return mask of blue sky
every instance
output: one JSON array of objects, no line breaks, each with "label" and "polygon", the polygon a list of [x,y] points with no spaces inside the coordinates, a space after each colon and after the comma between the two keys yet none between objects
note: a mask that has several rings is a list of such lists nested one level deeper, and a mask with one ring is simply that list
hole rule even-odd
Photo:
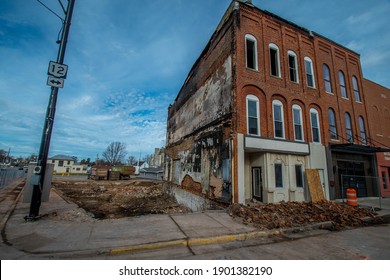
[{"label": "blue sky", "polygon": [[[69,68],[64,88],[60,89],[50,151],[50,156],[60,154],[95,159],[113,140],[127,144],[128,155],[151,154],[155,147],[165,146],[167,107],[175,98],[193,64],[207,43],[231,1],[228,0],[76,0],[65,60]],[[62,22],[35,0],[0,0],[0,149],[11,150],[12,156],[27,156],[33,153],[38,154],[44,119],[51,88],[46,85],[49,60],[56,60],[58,48],[56,41]],[[312,30],[361,54],[364,77],[390,88],[390,0],[367,1],[363,0],[253,0],[255,6],[274,13],[305,28]],[[40,0],[59,14],[63,14],[57,0]]]}]

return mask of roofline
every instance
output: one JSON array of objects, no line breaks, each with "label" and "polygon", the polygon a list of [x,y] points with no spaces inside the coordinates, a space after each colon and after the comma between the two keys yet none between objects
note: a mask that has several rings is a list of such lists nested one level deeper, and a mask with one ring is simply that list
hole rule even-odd
[{"label": "roofline", "polygon": [[287,24],[306,33],[310,36],[314,35],[322,38],[338,46],[347,50],[360,57],[360,54],[326,37],[316,32],[296,24],[269,11],[265,10],[263,10],[255,6],[253,6],[247,5],[263,13]]},{"label": "roofline", "polygon": [[332,40],[318,33],[298,25],[279,16],[273,13],[266,10],[261,9],[251,3],[246,3],[239,1],[233,0],[230,4],[222,18],[217,27],[208,41],[205,47],[201,53],[192,66],[177,95],[174,101],[175,103],[179,97],[181,92],[200,60],[210,47],[212,40],[221,29],[222,26],[228,22],[231,17],[236,10],[239,10],[239,5],[243,5],[255,9],[264,14],[272,17],[276,19],[293,27],[294,28],[306,33],[310,36],[314,35],[322,38],[350,52],[360,57],[360,54]]},{"label": "roofline", "polygon": [[390,90],[390,88],[388,88],[385,86],[371,80],[367,78],[363,77],[363,79],[376,85],[384,88],[387,90]]}]

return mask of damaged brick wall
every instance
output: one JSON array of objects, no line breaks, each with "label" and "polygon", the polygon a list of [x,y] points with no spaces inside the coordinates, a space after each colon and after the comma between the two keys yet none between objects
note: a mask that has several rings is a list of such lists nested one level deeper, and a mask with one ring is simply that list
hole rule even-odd
[{"label": "damaged brick wall", "polygon": [[232,53],[234,32],[233,19],[229,18],[225,24],[215,32],[205,49],[192,68],[175,101],[169,108],[168,114],[166,155],[169,159],[167,164],[169,171],[168,179],[178,184],[183,188],[198,195],[208,198],[227,202],[231,202],[231,142],[232,136],[231,125],[233,97],[233,71],[232,67],[233,61]]}]

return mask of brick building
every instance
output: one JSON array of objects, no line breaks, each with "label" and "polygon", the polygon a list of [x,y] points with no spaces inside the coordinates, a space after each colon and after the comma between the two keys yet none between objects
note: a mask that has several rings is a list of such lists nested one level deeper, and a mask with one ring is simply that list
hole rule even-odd
[{"label": "brick building", "polygon": [[[363,87],[366,94],[367,108],[369,124],[371,132],[371,137],[370,142],[379,147],[390,147],[390,89],[384,87],[366,79],[363,79]],[[382,197],[390,197],[390,151],[376,154],[377,162],[377,168],[381,193]]]},{"label": "brick building", "polygon": [[360,196],[374,196],[376,188],[370,180],[352,178],[344,175],[364,176],[373,175],[376,169],[375,153],[381,150],[369,144],[370,133],[360,58],[358,54],[318,34],[296,25],[273,14],[253,6],[251,1],[233,1],[228,9],[205,49],[195,63],[174,102],[168,109],[166,178],[188,190],[218,200],[243,203],[253,198],[268,203],[283,201],[301,201],[309,199],[304,175],[306,169],[318,169],[325,197],[330,199],[343,197],[344,186],[351,185],[356,187]]}]

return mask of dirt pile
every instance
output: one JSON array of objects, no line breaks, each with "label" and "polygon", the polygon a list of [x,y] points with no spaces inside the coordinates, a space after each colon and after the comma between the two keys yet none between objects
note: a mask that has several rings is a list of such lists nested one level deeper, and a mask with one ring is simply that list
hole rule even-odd
[{"label": "dirt pile", "polygon": [[232,205],[229,209],[229,212],[232,217],[241,219],[244,224],[249,224],[262,229],[273,229],[295,227],[299,227],[318,223],[331,221],[333,224],[333,230],[339,230],[348,227],[364,226],[367,222],[365,218],[375,216],[367,209],[357,208],[330,201],[323,201],[316,203],[294,202],[283,202],[276,204],[257,204],[249,206],[245,206],[237,204]]},{"label": "dirt pile", "polygon": [[174,198],[165,193],[160,182],[146,181],[122,181],[118,182],[102,181],[84,181],[80,182],[66,181],[54,181],[53,186],[61,193],[63,197],[67,198],[88,212],[93,214],[93,217],[99,219],[112,219],[132,216],[136,216],[152,214],[160,214],[183,213],[190,212],[190,210],[184,206],[177,203]]}]

